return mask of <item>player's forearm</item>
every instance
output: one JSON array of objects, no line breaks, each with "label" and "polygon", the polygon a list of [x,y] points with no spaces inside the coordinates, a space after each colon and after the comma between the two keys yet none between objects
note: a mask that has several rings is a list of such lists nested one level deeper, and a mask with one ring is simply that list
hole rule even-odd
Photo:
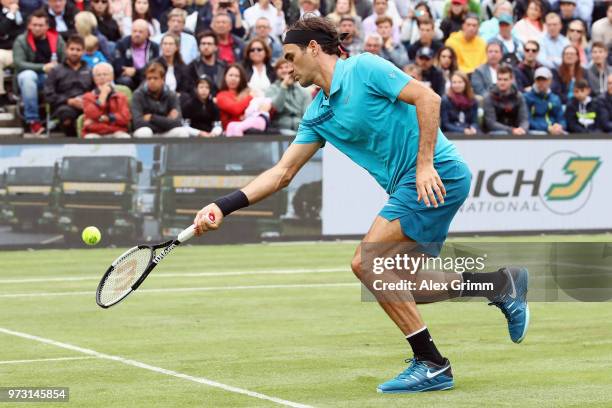
[{"label": "player's forearm", "polygon": [[250,204],[258,202],[280,190],[288,185],[293,177],[289,169],[279,167],[275,166],[256,177],[253,181],[243,188],[241,190],[247,197]]},{"label": "player's forearm", "polygon": [[415,105],[416,105],[420,136],[419,141],[419,149],[417,159],[417,164],[432,164],[436,144],[439,125],[440,111],[440,98],[436,93],[432,93],[421,96]]}]

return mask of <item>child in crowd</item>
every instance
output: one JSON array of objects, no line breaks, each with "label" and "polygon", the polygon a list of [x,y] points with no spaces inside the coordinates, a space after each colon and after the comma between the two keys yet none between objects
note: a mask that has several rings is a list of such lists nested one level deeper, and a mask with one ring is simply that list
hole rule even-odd
[{"label": "child in crowd", "polygon": [[584,79],[576,80],[574,88],[574,95],[568,102],[565,113],[568,131],[575,133],[585,133],[599,131],[597,117],[598,101],[590,96],[591,90],[588,81]]},{"label": "child in crowd", "polygon": [[219,111],[214,102],[211,92],[213,85],[212,79],[205,74],[199,77],[196,87],[192,94],[187,95],[183,98],[182,105],[182,110],[184,121],[188,127],[190,136],[211,137],[221,136],[222,130],[219,120]]},{"label": "child in crowd", "polygon": [[82,61],[84,61],[88,66],[91,69],[96,65],[102,62],[108,62],[106,58],[103,54],[99,49],[99,42],[98,38],[94,35],[90,34],[85,37],[85,52],[82,57]]},{"label": "child in crowd", "polygon": [[254,97],[250,102],[246,110],[242,121],[237,121],[229,122],[227,126],[226,133],[226,137],[240,137],[244,135],[245,130],[252,129],[262,132],[266,130],[270,121],[271,99],[267,97]]}]

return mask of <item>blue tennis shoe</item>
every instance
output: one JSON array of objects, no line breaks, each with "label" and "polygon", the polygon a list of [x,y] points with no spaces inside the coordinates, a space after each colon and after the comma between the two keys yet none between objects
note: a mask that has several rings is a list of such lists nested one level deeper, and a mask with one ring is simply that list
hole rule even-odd
[{"label": "blue tennis shoe", "polygon": [[454,384],[450,363],[448,359],[444,359],[444,364],[438,365],[429,361],[424,361],[413,358],[405,361],[410,364],[405,370],[396,377],[378,386],[377,391],[381,393],[415,393],[420,392],[445,390],[453,388]]},{"label": "blue tennis shoe", "polygon": [[527,269],[522,267],[507,267],[502,269],[508,275],[508,280],[504,290],[495,297],[489,304],[498,307],[507,319],[509,333],[513,342],[520,343],[525,337],[529,326],[530,314],[526,298],[528,287],[529,274]]}]

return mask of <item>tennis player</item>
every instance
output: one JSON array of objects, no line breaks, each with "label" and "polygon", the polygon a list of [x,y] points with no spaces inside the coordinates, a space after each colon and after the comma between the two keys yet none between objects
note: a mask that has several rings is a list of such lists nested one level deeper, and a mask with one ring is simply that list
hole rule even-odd
[{"label": "tennis player", "polygon": [[[295,139],[275,166],[260,175],[245,187],[218,199],[198,212],[194,220],[197,235],[219,228],[225,216],[269,196],[287,186],[299,170],[325,143],[329,142],[370,173],[389,195],[388,201],[375,219],[362,243],[387,243],[391,242],[422,243],[422,252],[428,256],[437,256],[447,236],[450,223],[469,193],[471,177],[470,171],[455,147],[439,130],[440,98],[432,90],[407,75],[386,60],[367,53],[342,60],[338,34],[332,23],[325,19],[312,17],[298,21],[287,31],[283,46],[284,57],[293,64],[293,77],[304,87],[314,84],[321,88],[304,115]],[[413,351],[408,367],[396,377],[378,386],[377,391],[385,393],[406,393],[450,389],[454,384],[450,363],[438,350],[420,315],[415,301],[386,302],[379,300],[381,306],[406,337]],[[524,268],[504,268],[492,273],[463,273],[463,282],[490,283],[497,289],[493,291],[465,289],[460,291],[449,289],[438,290],[441,299],[463,296],[482,296],[501,309],[507,320],[511,339],[518,344],[525,336],[530,318],[526,298],[528,274]],[[352,261],[352,270],[367,288],[371,287],[370,275],[362,266],[362,248],[360,244]],[[438,278],[443,283],[450,274],[440,272]],[[209,212],[214,212],[216,221],[209,220]]]}]

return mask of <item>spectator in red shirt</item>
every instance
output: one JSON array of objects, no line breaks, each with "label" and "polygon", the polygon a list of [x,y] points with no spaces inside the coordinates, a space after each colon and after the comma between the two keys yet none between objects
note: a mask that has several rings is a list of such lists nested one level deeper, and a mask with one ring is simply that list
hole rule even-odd
[{"label": "spectator in red shirt", "polygon": [[241,65],[237,64],[231,64],[225,71],[220,90],[217,94],[217,104],[219,108],[221,121],[224,129],[226,129],[229,122],[242,120],[246,109],[254,96],[252,91],[248,88],[246,76],[245,72]]},{"label": "spectator in red shirt", "polygon": [[84,118],[83,130],[82,134],[84,138],[96,138],[105,137],[128,138],[131,136],[127,132],[131,117],[127,96],[115,90],[112,84],[114,76],[112,64],[106,63],[99,63],[93,69],[93,80],[96,86],[94,90],[85,94],[83,98]]},{"label": "spectator in red shirt", "polygon": [[232,34],[231,35],[232,21],[229,15],[224,12],[220,12],[214,16],[211,25],[212,31],[216,34],[218,41],[218,55],[219,59],[229,64],[232,64],[241,60],[243,54],[243,50],[245,46],[244,42],[238,37]]}]

